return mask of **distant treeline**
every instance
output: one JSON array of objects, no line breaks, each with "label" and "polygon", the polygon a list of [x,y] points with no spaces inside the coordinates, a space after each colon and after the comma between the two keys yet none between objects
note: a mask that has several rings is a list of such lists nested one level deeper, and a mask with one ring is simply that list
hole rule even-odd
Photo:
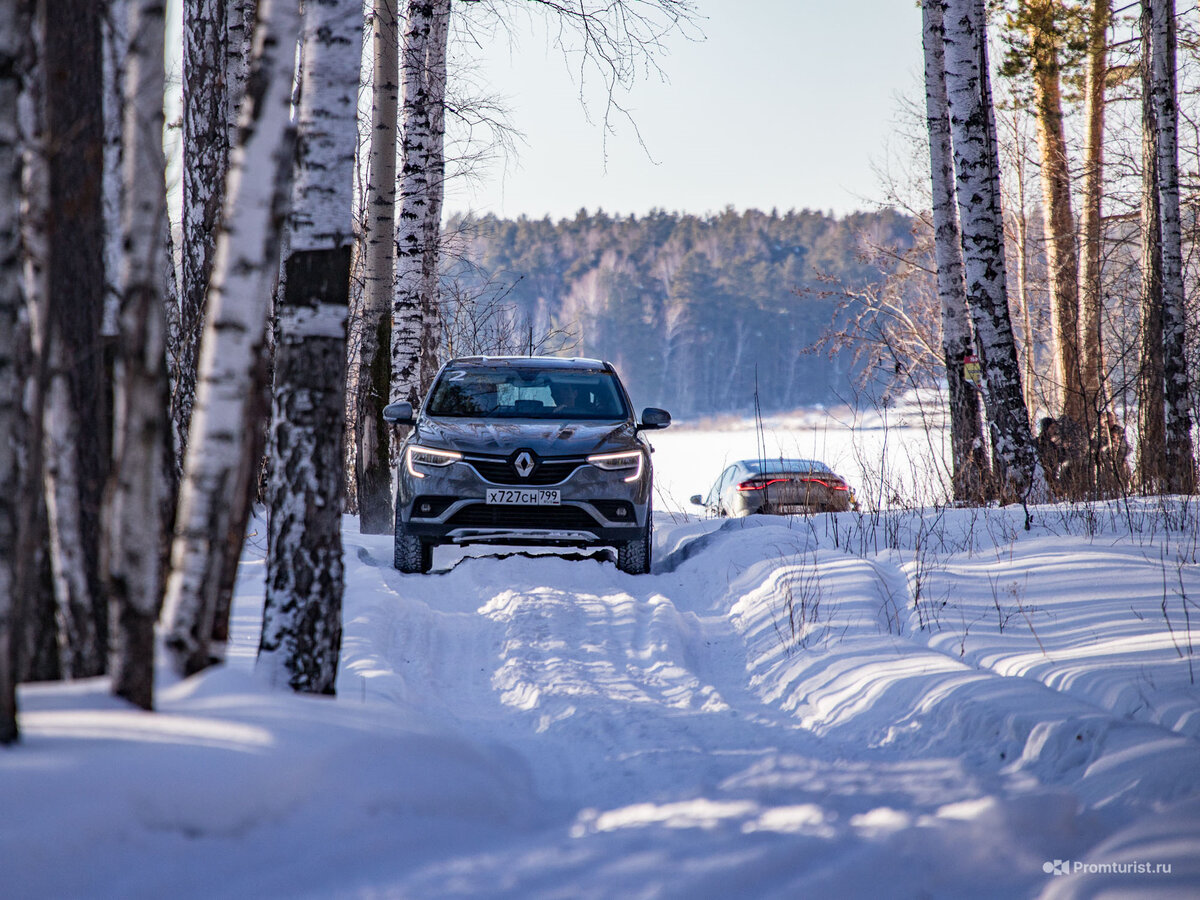
[{"label": "distant treeline", "polygon": [[[780,212],[727,211],[703,216],[654,211],[643,217],[618,217],[581,210],[572,220],[471,218],[452,219],[448,230],[460,243],[446,273],[451,295],[447,345],[452,352],[526,351],[530,338],[542,352],[568,348],[571,354],[608,359],[617,365],[637,404],[661,405],[681,416],[753,410],[756,386],[762,410],[779,410],[846,397],[850,387],[852,364],[847,353],[831,360],[821,353],[804,353],[833,324],[837,299],[826,292],[876,281],[882,276],[861,251],[864,239],[876,245],[909,246],[912,221],[891,210],[838,217],[808,210]],[[501,313],[508,327],[497,329],[494,319]]]}]

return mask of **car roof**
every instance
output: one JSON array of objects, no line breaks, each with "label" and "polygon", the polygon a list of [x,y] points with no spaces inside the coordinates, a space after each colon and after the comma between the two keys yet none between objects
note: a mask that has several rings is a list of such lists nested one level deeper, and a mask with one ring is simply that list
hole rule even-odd
[{"label": "car roof", "polygon": [[491,356],[481,355],[455,358],[448,362],[446,366],[473,366],[557,369],[580,369],[584,370],[611,369],[610,364],[602,360],[578,357],[529,356]]}]

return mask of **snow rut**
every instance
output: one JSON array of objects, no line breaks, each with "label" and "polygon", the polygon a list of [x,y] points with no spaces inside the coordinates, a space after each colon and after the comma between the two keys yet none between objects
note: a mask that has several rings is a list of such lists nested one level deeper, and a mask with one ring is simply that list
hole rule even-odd
[{"label": "snow rut", "polygon": [[[854,882],[852,873],[902,852],[912,865],[934,867],[963,887],[993,881],[1008,895],[1031,893],[1048,851],[1074,853],[1092,837],[1068,824],[1079,808],[1104,808],[1114,816],[1137,816],[1187,794],[1195,746],[1153,724],[1132,722],[1088,697],[1056,690],[1054,676],[1010,677],[1015,645],[999,656],[991,639],[962,652],[952,629],[920,631],[914,616],[912,564],[893,552],[866,560],[826,546],[804,522],[768,520],[658,524],[658,561],[651,576],[626,576],[608,560],[437,555],[438,574],[405,577],[384,567],[375,570],[382,583],[347,624],[347,688],[355,676],[408,710],[455,723],[471,740],[498,744],[526,774],[550,833],[465,861],[452,871],[433,864],[406,883],[413,896],[442,896],[450,879],[464,892],[495,896],[723,896],[750,893],[759,873],[790,896]],[[927,598],[960,591],[952,566],[920,572]],[[727,850],[738,841],[737,877],[713,880],[705,861]],[[1006,849],[996,857],[963,856],[963,847],[996,844]],[[975,574],[976,596],[955,599],[959,608],[987,607]],[[981,620],[966,630],[972,641],[986,632]],[[640,853],[647,832],[653,832],[654,854]],[[982,562],[968,557],[961,577]]]}]

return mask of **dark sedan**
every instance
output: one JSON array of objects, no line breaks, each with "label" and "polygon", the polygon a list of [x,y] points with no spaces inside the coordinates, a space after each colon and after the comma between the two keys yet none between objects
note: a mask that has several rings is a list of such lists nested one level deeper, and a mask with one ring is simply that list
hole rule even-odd
[{"label": "dark sedan", "polygon": [[704,507],[711,515],[740,517],[759,513],[780,515],[846,511],[858,508],[855,496],[847,482],[823,462],[809,459],[774,458],[741,460],[727,467],[704,498],[697,494],[690,498],[692,503]]}]

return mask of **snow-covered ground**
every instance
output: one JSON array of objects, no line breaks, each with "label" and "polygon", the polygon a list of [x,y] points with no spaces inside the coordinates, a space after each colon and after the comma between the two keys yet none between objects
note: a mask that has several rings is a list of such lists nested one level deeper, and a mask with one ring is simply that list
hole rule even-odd
[{"label": "snow-covered ground", "polygon": [[[363,536],[347,517],[345,631],[337,699],[269,691],[252,672],[264,568],[261,530],[247,542],[228,666],[161,687],[158,714],[136,712],[108,697],[102,681],[21,689],[23,743],[0,754],[0,897],[723,898],[1200,895],[1200,659],[1200,505],[1155,502],[1034,509],[1028,531],[1024,509],[886,512],[790,519],[704,520],[683,514],[687,494],[703,492],[752,428],[680,429],[655,436],[660,497],[652,575],[621,574],[610,559],[436,550],[432,575],[401,575],[391,567],[391,538]],[[798,447],[859,477],[854,450],[789,423]]]}]

